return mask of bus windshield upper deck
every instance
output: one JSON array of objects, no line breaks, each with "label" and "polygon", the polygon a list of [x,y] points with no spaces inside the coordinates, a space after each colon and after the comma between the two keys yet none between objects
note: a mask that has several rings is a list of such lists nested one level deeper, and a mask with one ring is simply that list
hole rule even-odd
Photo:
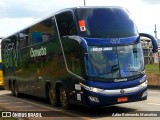
[{"label": "bus windshield upper deck", "polygon": [[118,8],[114,8],[114,10],[111,6],[111,8],[86,8],[76,9],[75,12],[78,22],[80,28],[79,31],[80,36],[84,37],[97,38],[121,38],[134,36],[138,35],[137,29],[130,15],[129,15],[127,10]]}]

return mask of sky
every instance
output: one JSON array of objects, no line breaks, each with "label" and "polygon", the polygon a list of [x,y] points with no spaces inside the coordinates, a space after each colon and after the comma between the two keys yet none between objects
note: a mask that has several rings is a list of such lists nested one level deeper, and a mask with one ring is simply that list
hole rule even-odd
[{"label": "sky", "polygon": [[[18,31],[46,17],[55,12],[64,8],[74,7],[79,6],[83,6],[84,4],[84,0],[0,0],[0,37],[5,37]],[[159,15],[160,7],[160,0],[86,0],[86,6],[121,6],[127,8],[130,12],[133,17],[136,24],[139,32],[149,33],[153,35],[154,35],[155,23],[157,27],[157,35],[160,40],[160,13]]]}]

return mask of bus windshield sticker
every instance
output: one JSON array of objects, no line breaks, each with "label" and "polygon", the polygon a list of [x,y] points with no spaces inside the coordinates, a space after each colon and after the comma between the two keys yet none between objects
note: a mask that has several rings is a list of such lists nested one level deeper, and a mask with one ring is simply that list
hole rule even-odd
[{"label": "bus windshield sticker", "polygon": [[92,48],[91,51],[109,51],[113,49],[112,47],[106,47],[102,48]]},{"label": "bus windshield sticker", "polygon": [[102,51],[109,51],[114,49],[111,47],[106,47],[102,49],[104,50]]},{"label": "bus windshield sticker", "polygon": [[86,31],[86,27],[85,22],[84,20],[79,20],[78,22],[81,33],[82,32]]}]

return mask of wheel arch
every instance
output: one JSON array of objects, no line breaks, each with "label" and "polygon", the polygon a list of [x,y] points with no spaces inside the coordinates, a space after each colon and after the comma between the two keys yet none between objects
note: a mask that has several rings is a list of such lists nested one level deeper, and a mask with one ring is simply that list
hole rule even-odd
[{"label": "wheel arch", "polygon": [[47,98],[48,98],[48,94],[49,88],[50,87],[55,91],[58,96],[59,96],[59,87],[63,86],[62,85],[62,81],[57,81],[54,85],[51,81],[47,80],[49,81],[46,81],[45,86],[45,93]]}]

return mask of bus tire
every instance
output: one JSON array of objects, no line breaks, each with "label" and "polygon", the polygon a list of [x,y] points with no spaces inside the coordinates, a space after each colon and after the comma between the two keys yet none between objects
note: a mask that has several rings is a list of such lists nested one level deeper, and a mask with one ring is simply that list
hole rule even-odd
[{"label": "bus tire", "polygon": [[62,86],[60,88],[60,101],[62,108],[66,109],[66,110],[71,108],[71,106],[69,102],[68,103],[68,99],[65,88]]},{"label": "bus tire", "polygon": [[12,95],[15,96],[15,81],[12,85],[11,90]]},{"label": "bus tire", "polygon": [[48,92],[48,96],[50,104],[55,107],[59,106],[58,97],[56,93],[52,88],[50,85],[49,87],[48,90],[49,88]]},{"label": "bus tire", "polygon": [[17,84],[16,83],[15,81],[12,86],[12,90],[11,91],[13,96],[18,97],[20,97],[20,95]]},{"label": "bus tire", "polygon": [[20,94],[18,88],[18,86],[15,82],[14,88],[15,86],[15,95],[16,97],[20,97]]}]

